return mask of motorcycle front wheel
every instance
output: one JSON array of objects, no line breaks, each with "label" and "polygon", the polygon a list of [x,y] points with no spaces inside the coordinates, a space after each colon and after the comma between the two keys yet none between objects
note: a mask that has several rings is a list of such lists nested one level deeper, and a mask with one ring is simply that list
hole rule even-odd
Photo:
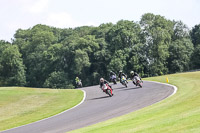
[{"label": "motorcycle front wheel", "polygon": [[111,90],[107,89],[107,94],[111,97],[112,97]]},{"label": "motorcycle front wheel", "polygon": [[128,87],[126,83],[125,84],[126,89]]}]

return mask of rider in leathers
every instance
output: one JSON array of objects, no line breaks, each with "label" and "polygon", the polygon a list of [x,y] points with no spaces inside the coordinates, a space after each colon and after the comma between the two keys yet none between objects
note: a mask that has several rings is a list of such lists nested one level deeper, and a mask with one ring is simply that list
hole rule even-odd
[{"label": "rider in leathers", "polygon": [[109,75],[110,77],[110,81],[112,81],[112,76],[115,75],[116,77],[116,74],[112,71],[111,70]]},{"label": "rider in leathers", "polygon": [[112,71],[110,71],[110,77],[113,75],[117,75]]},{"label": "rider in leathers", "polygon": [[82,87],[81,79],[78,77],[75,78],[76,87],[79,87],[80,84]]},{"label": "rider in leathers", "polygon": [[142,81],[140,76],[138,75],[140,74],[135,73],[137,72],[131,71],[130,74],[130,78],[133,82],[133,84],[137,84],[135,83],[136,79],[134,78],[139,77],[141,81]]},{"label": "rider in leathers", "polygon": [[108,81],[103,78],[100,78],[100,88],[104,91],[102,88],[102,87],[104,84],[108,84],[108,85],[112,90],[112,87],[110,86]]},{"label": "rider in leathers", "polygon": [[122,83],[121,79],[123,75],[124,76],[127,78],[127,76],[123,73],[121,72],[123,71],[119,71],[119,73],[118,77],[120,81],[120,83]]}]

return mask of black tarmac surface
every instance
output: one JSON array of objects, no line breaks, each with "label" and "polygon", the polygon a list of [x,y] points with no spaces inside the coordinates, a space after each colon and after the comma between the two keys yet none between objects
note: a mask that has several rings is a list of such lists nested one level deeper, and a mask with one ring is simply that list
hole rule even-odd
[{"label": "black tarmac surface", "polygon": [[27,125],[15,128],[1,132],[2,133],[64,133],[71,130],[77,129],[103,121],[119,116],[123,115],[153,104],[164,99],[173,93],[174,89],[170,86],[165,85],[152,82],[144,81],[143,88],[136,87],[132,82],[129,82],[127,89],[119,83],[116,85],[112,85],[113,89],[114,96],[110,98],[107,94],[103,93],[99,86],[94,86],[82,88],[86,93],[86,97],[84,102],[80,105],[75,108],[60,114],[54,117],[49,118],[41,121],[32,123]]}]

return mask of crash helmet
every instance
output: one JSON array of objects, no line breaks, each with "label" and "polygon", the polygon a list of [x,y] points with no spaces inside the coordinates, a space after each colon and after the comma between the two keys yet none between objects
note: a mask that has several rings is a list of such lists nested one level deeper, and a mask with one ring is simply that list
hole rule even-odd
[{"label": "crash helmet", "polygon": [[130,74],[134,74],[134,71],[131,71]]},{"label": "crash helmet", "polygon": [[103,83],[104,82],[104,78],[100,78],[100,82]]},{"label": "crash helmet", "polygon": [[120,70],[119,73],[122,73],[122,70]]}]

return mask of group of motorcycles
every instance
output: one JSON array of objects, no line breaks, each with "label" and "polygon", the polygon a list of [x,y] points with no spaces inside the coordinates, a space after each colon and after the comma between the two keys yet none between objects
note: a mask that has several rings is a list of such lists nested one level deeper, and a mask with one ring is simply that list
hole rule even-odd
[{"label": "group of motorcycles", "polygon": [[[105,84],[102,86],[102,90],[111,97],[113,96],[113,90],[109,84]],[[141,87],[142,89],[142,85],[143,81],[141,81],[141,79],[137,76],[133,78],[132,81],[135,85]],[[120,82],[120,83],[126,87],[127,89],[128,85],[128,82],[126,77],[124,76],[122,76]],[[110,80],[112,82],[114,83],[112,84],[117,84],[117,79],[116,75],[111,75]],[[82,86],[82,83],[80,79],[79,82],[76,83],[76,87],[79,88],[83,87]]]},{"label": "group of motorcycles", "polygon": [[[138,76],[136,76],[136,77],[132,79],[133,83],[137,86],[138,86],[142,88],[142,82]],[[125,76],[122,76],[121,80],[121,84],[125,86],[127,89],[128,85],[127,87],[128,82]],[[112,75],[110,78],[110,81],[114,83],[115,84],[117,84],[117,80],[116,75]]]},{"label": "group of motorcycles", "polygon": [[[104,84],[104,87],[103,85],[102,90],[105,90],[103,91],[111,97],[113,96],[111,85],[110,87],[108,84]],[[137,87],[138,86],[142,88],[142,85],[143,81],[137,76],[136,77],[132,79],[133,85],[134,83]],[[123,85],[127,88],[128,87],[127,83],[128,84],[127,78],[124,76],[122,76],[121,79],[121,81],[120,81],[122,85]],[[116,75],[112,75],[110,78],[110,81],[114,83],[112,84],[117,84],[117,80]]]}]

